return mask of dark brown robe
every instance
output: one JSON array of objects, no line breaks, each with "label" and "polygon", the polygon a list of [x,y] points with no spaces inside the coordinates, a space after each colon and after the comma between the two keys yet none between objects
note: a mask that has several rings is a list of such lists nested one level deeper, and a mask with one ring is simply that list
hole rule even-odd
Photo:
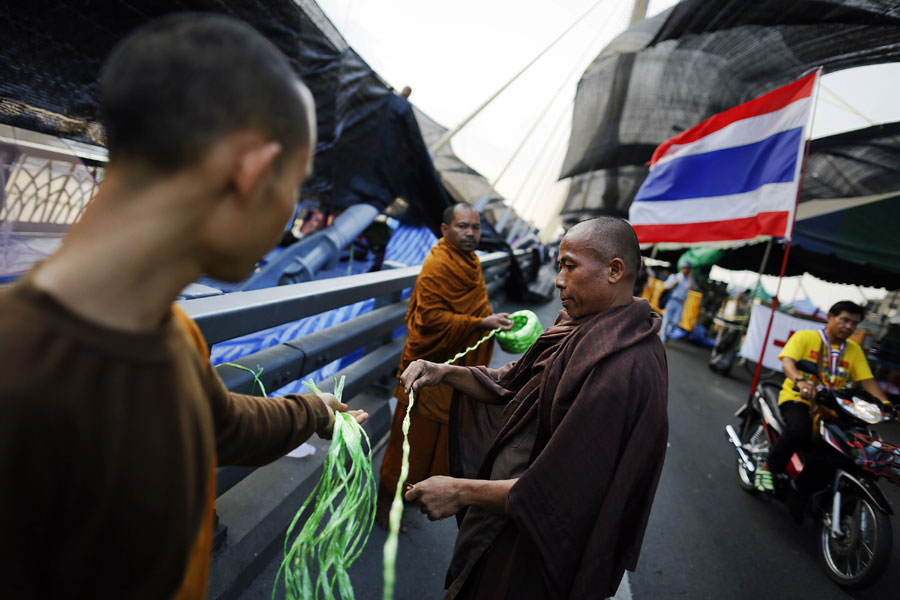
[{"label": "dark brown robe", "polygon": [[484,404],[456,394],[451,415],[451,472],[454,476],[497,480],[519,478],[507,497],[507,515],[494,515],[474,506],[465,512],[446,581],[448,598],[604,598],[614,594],[626,569],[635,568],[666,451],[667,433],[667,362],[659,337],[660,319],[645,300],[634,299],[630,304],[575,320],[562,311],[556,321],[520,360],[497,370],[469,367],[479,381],[499,396],[501,404]]}]

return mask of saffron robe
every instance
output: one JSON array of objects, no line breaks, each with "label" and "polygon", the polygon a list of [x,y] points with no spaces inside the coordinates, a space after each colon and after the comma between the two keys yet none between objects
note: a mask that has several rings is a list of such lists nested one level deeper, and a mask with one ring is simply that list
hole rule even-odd
[{"label": "saffron robe", "polygon": [[626,569],[635,568],[667,447],[667,362],[659,337],[660,319],[645,300],[636,299],[627,305],[573,320],[562,310],[555,322],[520,360],[497,370],[480,367],[469,368],[481,384],[498,395],[500,404],[479,403],[458,393],[454,398],[450,431],[452,476],[498,480],[518,478],[507,498],[506,515],[495,515],[472,505],[460,517],[460,530],[446,581],[447,598],[603,598],[614,594]]},{"label": "saffron robe", "polygon": [[[421,359],[442,363],[480,340],[489,331],[480,327],[481,319],[492,314],[480,262],[475,252],[463,252],[442,238],[433,248],[424,262],[411,296],[406,317],[408,336],[401,357],[398,375],[414,360]],[[411,415],[410,438],[410,467],[408,481],[414,483],[430,476],[449,474],[447,427],[453,390],[448,384],[423,388],[417,395]],[[395,389],[394,395],[398,402],[381,470],[381,482],[393,495],[399,477],[402,454],[402,421],[405,415],[409,397],[399,384]],[[461,366],[489,364],[492,356],[493,339],[454,363]]]}]

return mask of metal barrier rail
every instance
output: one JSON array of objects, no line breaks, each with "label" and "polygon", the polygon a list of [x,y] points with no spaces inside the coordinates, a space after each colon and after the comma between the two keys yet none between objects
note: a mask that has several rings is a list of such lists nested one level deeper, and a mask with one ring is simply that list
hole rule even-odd
[{"label": "metal barrier rail", "polygon": [[[275,390],[360,348],[365,348],[366,355],[337,373],[348,376],[343,398],[350,399],[376,379],[390,373],[398,364],[405,339],[390,340],[392,332],[403,326],[408,302],[400,300],[400,293],[413,285],[421,266],[392,270],[187,300],[180,302],[181,307],[195,320],[209,345],[371,298],[379,298],[389,303],[353,319],[246,356],[232,362],[259,373],[259,379],[267,390]],[[510,266],[510,255],[504,252],[497,252],[480,257],[489,295],[493,295],[505,282]],[[258,393],[254,377],[251,373],[229,365],[219,365],[216,369],[229,390],[247,394]],[[251,473],[255,468],[229,466],[218,469],[217,497]],[[530,252],[518,251],[516,255],[524,271],[530,262]],[[331,390],[331,380],[317,382],[324,391]]]},{"label": "metal barrier rail", "polygon": [[[218,295],[182,301],[181,306],[196,323],[210,345],[344,306],[363,300],[385,296],[412,286],[420,270],[420,266],[300,283],[264,289]],[[482,268],[498,265],[509,266],[509,255],[503,252],[495,252],[481,258]]]}]

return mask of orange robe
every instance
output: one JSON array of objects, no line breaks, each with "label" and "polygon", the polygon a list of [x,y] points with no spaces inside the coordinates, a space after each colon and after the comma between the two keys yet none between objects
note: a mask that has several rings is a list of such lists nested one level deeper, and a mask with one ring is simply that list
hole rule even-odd
[{"label": "orange robe", "polygon": [[[424,262],[414,287],[406,317],[408,336],[401,358],[398,375],[413,361],[419,359],[442,363],[479,341],[489,331],[480,327],[481,319],[492,314],[480,262],[474,252],[464,252],[441,238]],[[415,483],[431,476],[449,474],[448,444],[448,426],[452,389],[448,384],[441,384],[433,387],[423,388],[416,397],[412,412],[409,434],[410,454],[409,483]],[[381,480],[386,489],[393,494],[399,478],[402,453],[402,434],[401,425],[406,413],[408,398],[399,384],[393,393],[398,402],[381,469]],[[464,366],[489,365],[493,348],[492,339],[453,364]]]}]

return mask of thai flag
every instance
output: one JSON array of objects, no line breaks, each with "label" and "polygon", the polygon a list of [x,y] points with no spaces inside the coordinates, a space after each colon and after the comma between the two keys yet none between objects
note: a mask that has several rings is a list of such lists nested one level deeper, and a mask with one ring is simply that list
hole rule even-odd
[{"label": "thai flag", "polygon": [[819,73],[818,69],[801,79],[718,114],[666,141],[656,149],[650,163],[650,172],[630,206],[629,219],[642,244],[688,245],[702,243],[747,240],[768,236],[789,238],[791,234],[805,146],[814,99],[813,94]]}]

